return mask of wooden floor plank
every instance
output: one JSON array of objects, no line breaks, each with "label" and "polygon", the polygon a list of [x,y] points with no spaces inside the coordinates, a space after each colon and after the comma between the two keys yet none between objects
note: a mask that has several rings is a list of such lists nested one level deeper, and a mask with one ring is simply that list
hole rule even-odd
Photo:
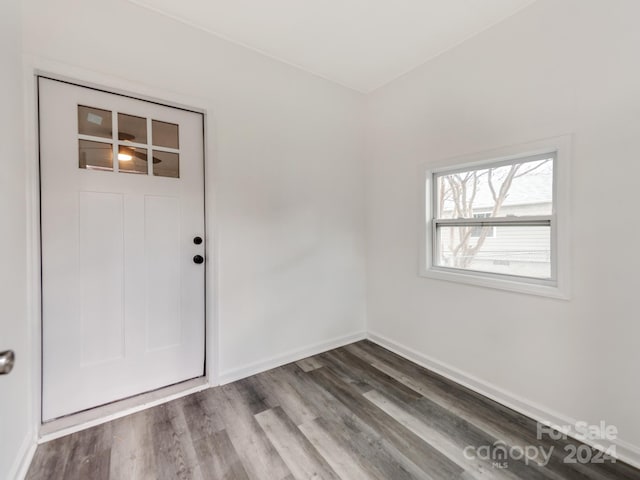
[{"label": "wooden floor plank", "polygon": [[258,423],[254,416],[255,407],[257,403],[255,399],[243,397],[247,392],[246,388],[239,389],[234,383],[221,387],[225,399],[220,404],[221,412],[225,421],[226,430],[236,451],[240,457],[250,479],[261,480],[267,471],[274,480],[283,479],[292,474]]},{"label": "wooden floor plank", "polygon": [[69,452],[71,444],[71,436],[69,435],[38,446],[26,477],[27,480],[58,478],[63,478],[65,467],[69,457]]},{"label": "wooden floor plank", "polygon": [[110,479],[121,479],[134,478],[142,480],[152,480],[156,478],[155,468],[156,462],[151,431],[150,432],[151,423],[148,418],[150,410],[146,410],[112,421],[112,446],[110,460]]},{"label": "wooden floor plank", "polygon": [[[563,478],[567,476],[578,479],[602,480],[609,477],[603,472],[602,465],[567,464],[563,462],[565,457],[562,444],[537,438],[537,424],[533,420],[523,416],[512,410],[477,394],[415,364],[408,362],[395,354],[367,342],[347,347],[352,351],[359,352],[362,357],[372,362],[373,366],[425,396],[416,402],[414,407],[422,410],[421,415],[437,421],[448,416],[440,409],[434,413],[434,403],[453,414],[449,419],[457,418],[472,425],[485,432],[488,437],[493,439],[490,443],[499,440],[512,447],[522,447],[533,445],[548,449],[553,446],[552,458],[543,475],[536,473],[536,467],[527,468],[527,476],[545,478]],[[518,463],[514,461],[515,469],[518,470]]]},{"label": "wooden floor plank", "polygon": [[279,406],[275,398],[269,395],[269,391],[261,380],[263,373],[234,382],[231,388],[237,391],[243,403],[252,414],[256,414],[274,407]]},{"label": "wooden floor plank", "polygon": [[308,358],[300,360],[296,363],[304,372],[308,372],[322,367],[323,363],[316,357],[308,357]]},{"label": "wooden floor plank", "polygon": [[199,466],[196,460],[197,456],[184,418],[178,404],[174,401],[166,404],[153,408],[150,415],[152,440],[156,461],[156,474],[158,479],[201,480],[203,479]]},{"label": "wooden floor plank", "polygon": [[320,421],[317,419],[301,425],[300,424],[299,429],[333,469],[338,474],[340,478],[354,480],[370,480],[372,477],[361,464],[358,457],[352,454],[350,449],[346,449],[338,442],[331,435],[326,429],[321,426]]},{"label": "wooden floor plank", "polygon": [[405,405],[396,404],[392,399],[377,391],[374,390],[363,395],[370,401],[379,408],[450,459],[467,472],[467,477],[471,479],[481,479],[492,478],[513,480],[518,478],[508,470],[496,470],[492,468],[491,461],[484,461],[476,458],[470,459],[464,455],[464,446],[456,442],[453,437],[433,427],[432,422],[428,423],[417,415]]},{"label": "wooden floor plank", "polygon": [[[538,439],[535,421],[368,341],[361,341],[220,387],[213,388],[39,445],[27,474],[27,480],[130,480],[199,479],[252,480],[298,480],[304,478],[324,478],[350,480],[481,480],[486,478],[500,480],[640,480],[640,471],[622,462],[599,464],[569,464],[564,462],[566,445],[582,446],[573,439],[555,441],[548,438]],[[510,458],[507,464],[497,465],[490,461],[476,458],[469,463],[463,448],[496,445],[511,447],[538,446],[554,448],[548,464],[541,466]]]},{"label": "wooden floor plank", "polygon": [[219,405],[221,401],[221,393],[219,389],[209,389],[183,398],[176,401],[181,407],[190,432],[191,436],[194,441],[203,437],[211,436],[221,430],[225,430],[225,424],[220,412]]},{"label": "wooden floor plank", "polygon": [[307,396],[294,388],[286,379],[282,373],[283,369],[276,369],[260,375],[265,384],[269,387],[275,403],[283,409],[296,425],[300,425],[311,421],[317,418],[318,414],[313,412],[308,403]]},{"label": "wooden floor plank", "polygon": [[345,349],[338,349],[329,353],[329,358],[333,360],[332,367],[338,362],[342,368],[350,374],[354,380],[361,379],[373,389],[383,391],[397,399],[404,402],[409,402],[419,399],[423,395],[408,387],[391,376],[375,368],[365,360]]},{"label": "wooden floor plank", "polygon": [[294,477],[301,479],[311,479],[338,480],[338,476],[328,463],[318,452],[309,440],[301,433],[297,427],[280,407],[277,407],[257,414],[256,419],[269,438]]},{"label": "wooden floor plank", "polygon": [[202,474],[205,479],[234,480],[248,480],[249,478],[239,456],[225,430],[219,430],[208,436],[199,437],[194,443],[194,446]]},{"label": "wooden floor plank", "polygon": [[461,474],[463,470],[392,418],[381,410],[371,404],[354,389],[342,381],[326,367],[308,373],[320,384],[346,405],[350,406],[358,417],[374,427],[378,432],[403,453],[416,465],[429,475],[436,478],[455,478]]},{"label": "wooden floor plank", "polygon": [[92,429],[88,429],[71,434],[70,443],[71,447],[62,478],[66,480],[83,480],[90,476],[98,480],[109,479],[109,464],[108,460],[110,455],[112,424],[104,424],[102,430]]},{"label": "wooden floor plank", "polygon": [[429,478],[426,473],[422,472],[395,447],[385,439],[370,425],[361,420],[354,412],[315,382],[300,369],[296,366],[286,366],[278,370],[296,390],[306,394],[305,400],[318,416],[316,421],[325,428],[344,449],[350,450],[353,455],[357,456],[370,474],[372,478],[376,478],[400,480]]},{"label": "wooden floor plank", "polygon": [[[325,366],[331,366],[333,373],[339,377],[344,382],[349,384],[361,393],[365,393],[371,390],[373,387],[366,383],[364,379],[355,374],[349,368],[345,368],[342,362],[336,360],[334,353],[336,351],[332,350],[332,351],[322,353],[318,356],[322,361]],[[306,373],[314,373],[312,371]]]}]

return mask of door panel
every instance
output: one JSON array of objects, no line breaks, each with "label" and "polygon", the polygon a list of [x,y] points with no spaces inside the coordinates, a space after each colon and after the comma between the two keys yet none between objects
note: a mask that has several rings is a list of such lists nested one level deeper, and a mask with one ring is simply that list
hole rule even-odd
[{"label": "door panel", "polygon": [[146,309],[146,318],[152,321],[153,325],[147,325],[147,350],[153,350],[172,346],[181,343],[181,322],[176,322],[175,318],[180,318],[181,308],[180,281],[181,277],[180,264],[180,231],[166,231],[166,224],[179,224],[180,214],[179,198],[167,196],[145,196],[145,241],[147,286],[152,291],[157,292],[156,297],[147,296]]},{"label": "door panel", "polygon": [[82,340],[82,356],[81,363],[82,367],[101,362],[121,359],[125,355],[124,340],[124,246],[123,196],[119,194],[88,192],[79,192],[79,285],[78,298],[80,309]]},{"label": "door panel", "polygon": [[204,266],[193,263],[194,255],[204,255],[204,244],[194,245],[192,238],[204,235],[203,137],[203,115],[49,79],[39,78],[43,294],[43,420],[48,420],[203,375],[204,369]]}]

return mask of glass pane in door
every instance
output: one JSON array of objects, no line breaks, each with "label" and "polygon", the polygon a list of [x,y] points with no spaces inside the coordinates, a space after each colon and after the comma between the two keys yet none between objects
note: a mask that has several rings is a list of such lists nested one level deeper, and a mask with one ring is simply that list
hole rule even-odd
[{"label": "glass pane in door", "polygon": [[153,156],[154,156],[153,165],[153,172],[154,176],[158,176],[178,178],[180,177],[180,171],[179,166],[180,163],[179,154],[175,153],[154,151]]},{"label": "glass pane in door", "polygon": [[143,148],[123,146],[121,145],[119,149],[118,157],[119,171],[125,173],[148,174],[147,153],[147,149]]},{"label": "glass pane in door", "polygon": [[112,112],[110,111],[86,106],[78,105],[78,133],[95,137],[112,138]]},{"label": "glass pane in door", "polygon": [[146,118],[119,113],[118,116],[118,140],[122,142],[130,142],[142,144],[147,144],[147,122]]},{"label": "glass pane in door", "polygon": [[83,169],[100,170],[104,170],[113,171],[113,147],[111,143],[96,142],[84,140],[79,140],[79,168]]},{"label": "glass pane in door", "polygon": [[169,123],[156,120],[153,120],[152,124],[153,134],[153,145],[162,147],[178,149],[179,147],[179,126],[176,124]]}]

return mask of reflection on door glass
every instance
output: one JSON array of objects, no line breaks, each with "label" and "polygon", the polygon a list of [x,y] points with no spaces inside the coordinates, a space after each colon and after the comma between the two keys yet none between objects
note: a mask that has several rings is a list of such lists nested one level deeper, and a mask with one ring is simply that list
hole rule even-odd
[{"label": "reflection on door glass", "polygon": [[147,149],[134,147],[119,146],[118,157],[119,171],[125,173],[148,174],[147,157]]},{"label": "reflection on door glass", "polygon": [[79,140],[79,168],[97,170],[113,170],[113,149],[112,144],[108,143],[96,142],[84,140]]},{"label": "reflection on door glass", "polygon": [[146,118],[119,113],[118,116],[118,140],[125,142],[130,142],[146,144],[147,142],[147,122]]},{"label": "reflection on door glass", "polygon": [[86,106],[78,105],[78,132],[81,134],[99,137],[108,138],[112,138],[112,115],[111,111]]},{"label": "reflection on door glass", "polygon": [[153,163],[153,172],[154,176],[158,176],[179,178],[179,154],[174,153],[154,151],[153,156],[154,156]]},{"label": "reflection on door glass", "polygon": [[177,124],[168,123],[156,120],[153,120],[152,124],[153,134],[153,145],[156,146],[179,149],[179,128]]}]

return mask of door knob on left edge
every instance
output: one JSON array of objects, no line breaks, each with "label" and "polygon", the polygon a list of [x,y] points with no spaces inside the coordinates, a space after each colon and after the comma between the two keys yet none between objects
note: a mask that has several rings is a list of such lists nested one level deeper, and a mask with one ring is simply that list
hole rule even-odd
[{"label": "door knob on left edge", "polygon": [[195,255],[193,258],[194,263],[198,264],[202,264],[204,261],[204,257],[200,255]]},{"label": "door knob on left edge", "polygon": [[0,352],[0,375],[5,374],[9,374],[13,368],[15,361],[15,355],[13,351],[9,350],[9,351]]}]

